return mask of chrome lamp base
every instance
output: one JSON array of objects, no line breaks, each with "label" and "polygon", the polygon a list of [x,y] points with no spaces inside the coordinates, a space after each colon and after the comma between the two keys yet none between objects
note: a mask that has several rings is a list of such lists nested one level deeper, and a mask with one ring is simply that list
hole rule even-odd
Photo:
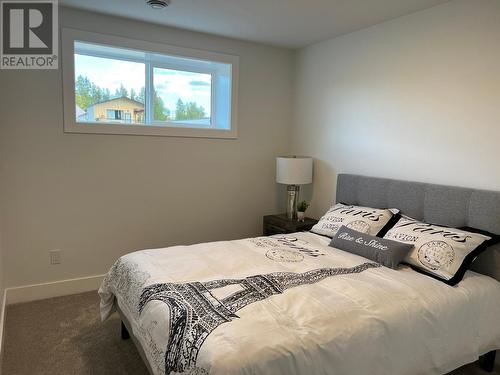
[{"label": "chrome lamp base", "polygon": [[290,220],[296,220],[297,218],[297,205],[299,196],[300,186],[298,185],[288,185],[287,188],[287,210],[286,208],[287,218]]}]

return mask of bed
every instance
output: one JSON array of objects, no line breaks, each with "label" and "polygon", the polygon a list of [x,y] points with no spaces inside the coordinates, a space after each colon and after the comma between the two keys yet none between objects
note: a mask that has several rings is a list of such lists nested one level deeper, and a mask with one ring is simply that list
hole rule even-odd
[{"label": "bed", "polygon": [[[100,289],[102,319],[106,318],[117,309],[122,318],[122,338],[132,337],[151,374],[385,374],[445,374],[484,355],[485,367],[492,367],[495,350],[500,348],[500,248],[490,248],[474,262],[474,267],[457,286],[452,287],[403,266],[396,270],[384,267],[365,258],[328,246],[330,239],[310,232],[302,232],[284,236],[261,237],[139,251],[124,256],[118,260],[108,273]],[[473,227],[500,234],[500,193],[462,188],[342,174],[337,179],[336,201],[379,208],[398,207],[404,214],[441,225]]]}]

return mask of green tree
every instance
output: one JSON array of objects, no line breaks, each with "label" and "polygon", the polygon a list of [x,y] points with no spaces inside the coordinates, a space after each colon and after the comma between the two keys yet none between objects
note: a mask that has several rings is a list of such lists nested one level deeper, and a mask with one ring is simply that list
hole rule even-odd
[{"label": "green tree", "polygon": [[137,95],[135,100],[144,104],[145,102],[145,88],[143,87],[142,86],[138,95]]},{"label": "green tree", "polygon": [[163,121],[169,120],[170,118],[170,110],[166,109],[163,101],[159,95],[157,94],[156,90],[153,90],[153,102],[154,106],[153,111],[153,116],[154,120]]},{"label": "green tree", "polygon": [[128,92],[129,91],[125,88],[123,84],[120,84],[120,88],[116,89],[115,92],[115,97],[129,97]]},{"label": "green tree", "polygon": [[178,120],[190,120],[201,119],[206,117],[205,111],[203,107],[198,105],[194,102],[189,102],[185,103],[179,98],[176,104],[175,119]]},{"label": "green tree", "polygon": [[188,102],[186,106],[186,115],[187,119],[201,119],[205,117],[206,116],[204,108],[200,105],[199,107],[195,102]]},{"label": "green tree", "polygon": [[76,104],[81,108],[85,110],[88,106],[92,104],[92,99],[91,92],[92,82],[86,77],[79,75],[75,82],[75,96]]},{"label": "green tree", "polygon": [[103,95],[103,90],[99,87],[93,83],[91,83],[90,91],[90,95],[92,99],[92,104],[95,103],[101,102],[104,100]]},{"label": "green tree", "polygon": [[135,90],[132,88],[131,87],[130,94],[130,99],[133,100],[137,100],[137,98]]},{"label": "green tree", "polygon": [[103,99],[104,101],[109,100],[110,100],[111,96],[110,90],[107,88],[106,88],[102,90]]},{"label": "green tree", "polygon": [[109,88],[104,89],[98,86],[92,82],[86,77],[79,75],[75,82],[75,97],[76,103],[81,109],[85,110],[91,105],[102,101],[109,100],[111,96]]},{"label": "green tree", "polygon": [[185,120],[186,118],[186,109],[184,104],[182,100],[179,98],[176,104],[175,117],[176,120]]}]

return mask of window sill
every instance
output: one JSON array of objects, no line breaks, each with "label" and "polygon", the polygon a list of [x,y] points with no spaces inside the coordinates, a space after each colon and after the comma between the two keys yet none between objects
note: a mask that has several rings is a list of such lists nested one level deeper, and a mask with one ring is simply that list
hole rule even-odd
[{"label": "window sill", "polygon": [[235,129],[228,130],[209,128],[191,128],[167,126],[141,125],[108,124],[80,123],[73,122],[71,123],[65,122],[64,133],[97,134],[124,135],[162,136],[167,137],[181,137],[206,138],[237,139],[237,134]]}]

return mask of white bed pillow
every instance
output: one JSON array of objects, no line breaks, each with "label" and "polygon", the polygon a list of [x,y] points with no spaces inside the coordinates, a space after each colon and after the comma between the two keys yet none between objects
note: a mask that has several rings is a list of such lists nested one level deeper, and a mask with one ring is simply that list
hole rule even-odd
[{"label": "white bed pillow", "polygon": [[337,203],[329,209],[319,221],[311,230],[312,232],[330,237],[334,237],[340,227],[344,225],[349,228],[357,231],[375,236],[382,232],[385,232],[386,227],[393,217],[399,211],[395,209],[381,209]]},{"label": "white bed pillow", "polygon": [[472,262],[479,253],[485,250],[491,237],[478,233],[473,233],[468,231],[425,223],[406,216],[401,216],[396,224],[385,234],[384,238],[415,245],[413,250],[409,252],[404,261],[410,265],[416,270],[438,279],[450,285],[455,285],[461,281],[466,271]]}]

